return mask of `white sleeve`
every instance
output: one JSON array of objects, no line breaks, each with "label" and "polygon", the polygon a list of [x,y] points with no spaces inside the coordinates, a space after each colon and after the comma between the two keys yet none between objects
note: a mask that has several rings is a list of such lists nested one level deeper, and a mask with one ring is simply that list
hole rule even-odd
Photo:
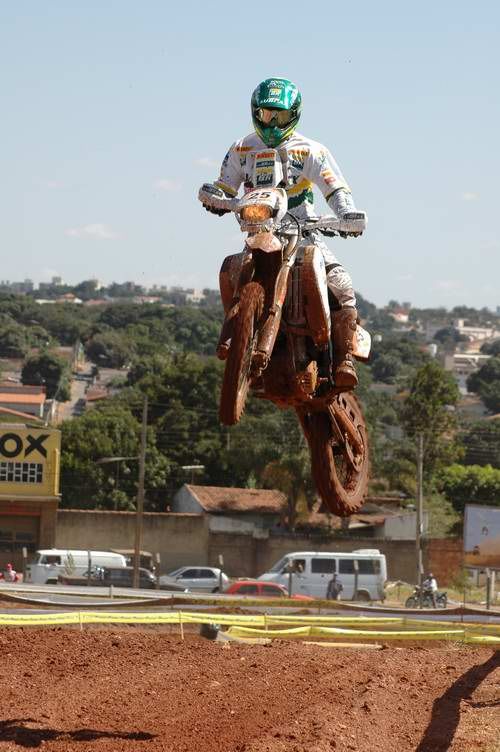
[{"label": "white sleeve", "polygon": [[304,172],[306,176],[319,188],[327,201],[337,190],[341,189],[350,194],[350,189],[337,163],[328,149],[323,147],[317,150],[312,150],[306,161]]},{"label": "white sleeve", "polygon": [[215,181],[215,185],[223,190],[227,194],[233,197],[237,195],[240,186],[244,179],[244,174],[240,162],[240,158],[237,149],[237,143],[234,143],[227,153],[222,163],[219,178]]}]

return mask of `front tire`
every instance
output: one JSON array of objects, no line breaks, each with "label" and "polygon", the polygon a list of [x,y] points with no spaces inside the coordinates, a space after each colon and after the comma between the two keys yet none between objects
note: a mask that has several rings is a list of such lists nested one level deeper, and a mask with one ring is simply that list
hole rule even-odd
[{"label": "front tire", "polygon": [[259,283],[249,282],[242,288],[238,305],[238,310],[234,317],[230,349],[227,357],[223,380],[220,400],[219,415],[221,423],[228,426],[234,425],[239,421],[244,410],[250,384],[252,357],[254,350],[258,324],[263,312],[265,293],[264,288]]}]

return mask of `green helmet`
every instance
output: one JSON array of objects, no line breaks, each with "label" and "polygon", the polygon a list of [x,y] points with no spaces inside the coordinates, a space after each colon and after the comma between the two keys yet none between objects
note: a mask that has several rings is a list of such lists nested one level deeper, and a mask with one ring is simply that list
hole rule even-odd
[{"label": "green helmet", "polygon": [[251,102],[252,120],[256,132],[268,147],[276,147],[293,133],[300,119],[302,99],[298,88],[290,80],[279,78],[269,78],[259,84],[252,95]]}]

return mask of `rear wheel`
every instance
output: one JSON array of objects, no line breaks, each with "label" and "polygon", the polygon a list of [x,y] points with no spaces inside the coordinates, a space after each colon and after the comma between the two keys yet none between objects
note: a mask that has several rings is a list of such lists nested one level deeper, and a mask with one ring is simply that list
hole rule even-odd
[{"label": "rear wheel", "polygon": [[265,294],[264,289],[259,283],[251,282],[242,287],[237,313],[234,318],[230,349],[226,362],[222,386],[219,413],[221,422],[225,425],[233,425],[239,421],[244,409],[250,384],[252,357],[255,345],[258,323],[263,311]]},{"label": "rear wheel", "polygon": [[312,473],[318,492],[326,506],[333,514],[343,517],[349,516],[359,510],[363,503],[367,488],[369,471],[368,440],[363,414],[356,398],[351,393],[342,393],[336,398],[342,401],[342,408],[350,421],[358,438],[359,445],[357,449],[351,444],[346,436],[341,445],[336,442],[329,411],[299,415],[310,448]]},{"label": "rear wheel", "polygon": [[358,590],[354,598],[355,601],[360,602],[368,603],[371,602],[371,598],[369,593],[367,592],[369,591],[362,590]]}]

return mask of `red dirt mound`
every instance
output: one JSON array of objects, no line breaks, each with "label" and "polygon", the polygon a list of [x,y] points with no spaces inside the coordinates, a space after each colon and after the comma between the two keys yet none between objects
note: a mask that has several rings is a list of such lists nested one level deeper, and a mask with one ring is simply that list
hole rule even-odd
[{"label": "red dirt mound", "polygon": [[0,752],[40,748],[47,752],[112,752],[144,749],[150,752],[379,752],[436,752],[440,750],[493,752],[500,741],[500,653],[487,648],[468,648],[454,645],[407,648],[391,646],[381,651],[275,642],[268,647],[210,642],[189,634],[183,643],[174,632],[137,630],[5,629],[0,630],[0,674],[3,689],[0,695]]}]

